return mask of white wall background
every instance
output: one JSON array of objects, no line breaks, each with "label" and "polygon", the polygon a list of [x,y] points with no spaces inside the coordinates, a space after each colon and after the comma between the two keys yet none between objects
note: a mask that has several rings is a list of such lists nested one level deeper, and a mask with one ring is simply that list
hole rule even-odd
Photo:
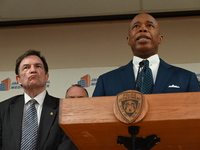
[{"label": "white wall background", "polygon": [[[88,75],[90,76],[90,85],[87,87],[85,87],[87,90],[89,94],[91,97],[94,90],[96,82],[96,80],[100,74],[101,74],[114,69],[118,67],[96,67],[94,68],[84,68],[64,69],[54,69],[49,71],[50,75],[49,82],[46,84],[49,85],[46,90],[52,95],[61,98],[65,98],[65,93],[68,87],[73,84],[78,83],[83,76]],[[15,77],[13,71],[8,71],[4,72],[0,72],[1,74],[0,81],[4,80],[8,78],[11,79],[11,85],[9,90],[7,91],[0,91],[0,101],[2,101],[10,97],[23,93],[23,89],[18,87],[21,87],[15,84]],[[187,64],[174,64],[177,66],[190,70],[194,72],[200,76],[200,63],[189,63]],[[18,88],[13,88],[11,87],[16,87]]]}]

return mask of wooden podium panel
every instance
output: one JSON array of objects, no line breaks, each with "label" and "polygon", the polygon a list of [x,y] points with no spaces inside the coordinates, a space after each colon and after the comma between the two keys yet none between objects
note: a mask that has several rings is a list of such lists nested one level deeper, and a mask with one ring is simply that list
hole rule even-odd
[{"label": "wooden podium panel", "polygon": [[80,98],[66,99],[62,99],[60,105],[59,119],[59,123],[61,127],[68,135],[77,146],[81,150],[128,150],[123,146],[117,144],[117,140],[118,136],[124,136],[128,137],[132,136],[128,132],[128,126],[140,126],[140,131],[137,137],[143,137],[155,134],[161,139],[160,143],[153,147],[152,150],[199,150],[200,148],[200,92],[192,92],[190,93],[155,94],[145,95],[145,99],[147,99],[149,107],[147,114],[143,120],[138,123],[134,124],[124,124],[117,120],[113,112],[113,106],[116,98],[115,96],[103,97]]}]

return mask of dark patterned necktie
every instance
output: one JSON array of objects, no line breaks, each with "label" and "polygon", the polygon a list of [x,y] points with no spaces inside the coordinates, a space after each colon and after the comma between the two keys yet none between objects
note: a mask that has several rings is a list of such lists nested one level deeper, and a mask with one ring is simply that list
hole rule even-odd
[{"label": "dark patterned necktie", "polygon": [[35,150],[37,138],[38,125],[37,112],[35,106],[36,101],[33,99],[29,101],[30,103],[30,105],[27,110],[25,114],[23,128],[22,133],[21,146],[21,150]]},{"label": "dark patterned necktie", "polygon": [[143,60],[144,66],[142,70],[140,72],[138,78],[138,91],[139,91],[144,94],[151,94],[153,89],[153,78],[151,69],[149,67],[149,61],[147,60]]}]

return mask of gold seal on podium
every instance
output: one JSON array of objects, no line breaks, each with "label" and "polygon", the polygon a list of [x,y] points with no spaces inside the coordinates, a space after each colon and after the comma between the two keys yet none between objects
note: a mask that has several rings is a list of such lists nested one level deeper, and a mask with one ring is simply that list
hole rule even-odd
[{"label": "gold seal on podium", "polygon": [[148,104],[146,99],[145,98],[143,94],[138,91],[134,90],[129,90],[118,94],[116,98],[116,100],[114,104],[114,113],[117,119],[122,122],[127,124],[136,123],[138,122],[144,118],[148,110]]}]

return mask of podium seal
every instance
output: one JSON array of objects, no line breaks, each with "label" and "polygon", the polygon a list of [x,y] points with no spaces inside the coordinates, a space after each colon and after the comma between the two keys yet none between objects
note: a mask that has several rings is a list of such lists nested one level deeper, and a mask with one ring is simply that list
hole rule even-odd
[{"label": "podium seal", "polygon": [[114,104],[114,113],[117,119],[122,122],[127,124],[136,123],[143,119],[145,116],[148,110],[148,105],[147,101],[143,95],[143,94],[138,91],[134,90],[129,90],[118,94],[116,98],[116,100]]}]

